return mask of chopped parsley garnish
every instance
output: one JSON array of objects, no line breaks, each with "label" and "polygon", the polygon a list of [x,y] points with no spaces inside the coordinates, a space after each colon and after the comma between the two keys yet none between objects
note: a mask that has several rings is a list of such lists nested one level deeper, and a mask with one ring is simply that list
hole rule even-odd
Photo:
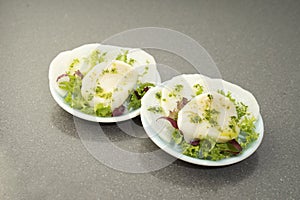
[{"label": "chopped parsley garnish", "polygon": [[117,74],[118,72],[117,73],[117,68],[114,67],[110,69],[105,69],[102,71],[102,75],[107,74]]},{"label": "chopped parsley garnish", "polygon": [[105,92],[102,87],[98,86],[97,86],[95,90],[96,94],[95,92],[95,95],[101,98],[107,99],[111,99],[112,97],[112,92]]},{"label": "chopped parsley garnish", "polygon": [[202,118],[196,113],[193,113],[187,116],[189,117],[191,123],[201,123],[202,122]]},{"label": "chopped parsley garnish", "polygon": [[248,112],[248,106],[247,106],[241,102],[238,102],[232,97],[231,92],[228,91],[227,95],[223,90],[218,90],[218,93],[221,94],[226,97],[229,98],[231,102],[233,102],[236,108],[237,113],[239,121],[243,116],[246,116]]},{"label": "chopped parsley garnish", "polygon": [[147,110],[156,114],[158,113],[162,113],[163,111],[162,107],[158,106],[156,107],[152,106],[147,109]]},{"label": "chopped parsley garnish", "polygon": [[171,98],[172,97],[176,97],[178,95],[174,92],[171,92],[167,95]]},{"label": "chopped parsley garnish", "polygon": [[117,56],[116,59],[117,60],[122,61],[130,65],[133,65],[135,62],[135,60],[131,58],[128,60],[127,56],[129,51],[127,50],[123,52],[123,55],[122,53]]},{"label": "chopped parsley garnish", "polygon": [[203,86],[200,85],[200,84],[196,84],[192,87],[196,89],[196,96],[202,94],[204,90],[203,91]]},{"label": "chopped parsley garnish", "polygon": [[94,50],[90,55],[87,60],[91,67],[90,69],[94,67],[96,65],[100,63],[105,61],[105,57],[107,53],[108,52],[105,52],[101,54],[102,53],[98,50]]},{"label": "chopped parsley garnish", "polygon": [[156,93],[155,96],[156,98],[160,100],[162,96],[162,92],[160,91]]},{"label": "chopped parsley garnish", "polygon": [[204,120],[207,120],[212,126],[216,126],[218,125],[217,118],[218,120],[218,116],[220,112],[215,109],[213,109],[207,108],[209,109],[205,109],[203,114]]},{"label": "chopped parsley garnish", "polygon": [[175,85],[175,90],[174,88],[175,92],[181,92],[183,88],[183,85],[179,84],[177,85]]}]

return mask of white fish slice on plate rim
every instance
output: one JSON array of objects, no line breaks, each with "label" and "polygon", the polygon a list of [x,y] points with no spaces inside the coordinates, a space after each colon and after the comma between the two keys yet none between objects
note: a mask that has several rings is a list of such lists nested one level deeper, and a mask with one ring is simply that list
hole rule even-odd
[{"label": "white fish slice on plate rim", "polygon": [[[72,108],[64,102],[63,96],[67,93],[58,87],[56,81],[58,76],[65,73],[68,67],[71,63],[75,57],[71,55],[79,55],[81,50],[86,53],[81,57],[86,57],[90,55],[85,52],[91,52],[96,49],[104,50],[116,48],[114,55],[116,55],[124,50],[128,50],[128,55],[130,58],[130,53],[135,51],[139,51],[143,52],[144,59],[151,61],[148,63],[149,68],[147,71],[150,75],[145,78],[142,76],[139,78],[140,82],[149,82],[157,84],[161,82],[161,79],[159,73],[156,68],[156,63],[154,59],[151,55],[144,51],[140,49],[134,48],[120,47],[109,45],[103,45],[99,43],[89,44],[83,45],[72,50],[64,51],[58,54],[51,62],[49,68],[49,85],[51,94],[58,105],[71,114],[82,119],[94,122],[102,122],[106,123],[124,121],[135,117],[140,114],[140,108],[120,116],[114,117],[99,117],[83,113],[78,110]],[[140,66],[136,69],[140,72],[144,70],[141,70],[147,66]]]},{"label": "white fish slice on plate rim", "polygon": [[[155,94],[161,90],[168,82],[172,81],[172,79],[165,82],[153,88],[146,94],[142,100],[141,114],[141,118],[143,126],[147,134],[154,143],[163,150],[167,153],[181,160],[194,164],[206,166],[221,166],[230,165],[241,161],[247,158],[253,154],[257,150],[261,143],[263,138],[264,133],[264,129],[263,120],[259,112],[259,107],[257,102],[254,96],[248,91],[232,83],[225,81],[221,79],[212,79],[203,75],[197,74],[184,74],[178,76],[191,77],[201,77],[209,81],[213,82],[217,85],[221,85],[225,87],[211,87],[211,89],[223,89],[225,92],[233,90],[242,92],[243,95],[238,95],[232,92],[232,96],[238,100],[244,102],[237,97],[246,97],[244,95],[248,95],[253,102],[254,106],[248,110],[253,111],[253,116],[257,117],[256,126],[256,130],[259,134],[258,139],[251,143],[242,153],[237,156],[224,159],[216,161],[206,160],[195,158],[190,157],[182,154],[181,149],[171,143],[170,143],[172,131],[164,126],[171,127],[168,121],[162,120],[156,120],[163,115],[161,114],[155,114],[147,110],[149,106],[153,106],[151,102],[155,102]],[[166,136],[161,137],[162,133],[163,135],[165,130]],[[158,105],[156,102],[156,106]],[[167,139],[163,138],[166,137]]]}]

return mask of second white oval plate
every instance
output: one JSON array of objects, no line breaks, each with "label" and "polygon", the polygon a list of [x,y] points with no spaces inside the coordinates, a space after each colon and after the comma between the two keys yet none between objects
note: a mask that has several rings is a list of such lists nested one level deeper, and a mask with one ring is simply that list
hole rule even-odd
[{"label": "second white oval plate", "polygon": [[[253,95],[249,92],[245,90],[238,86],[220,79],[212,79],[199,74],[192,74],[188,75],[181,75],[163,83],[160,85],[150,89],[147,93],[142,99],[141,116],[141,120],[144,128],[146,132],[149,137],[156,145],[167,153],[181,160],[191,163],[199,165],[208,166],[223,166],[233,164],[241,161],[249,157],[257,150],[261,143],[263,138],[264,133],[264,129],[263,120],[259,112],[259,108],[257,103]],[[163,115],[162,114],[150,112],[148,110],[149,106],[155,107],[160,106],[160,102],[156,97],[157,92],[161,91],[161,89],[166,87],[176,80],[175,82],[179,84],[180,79],[186,81],[186,83],[191,82],[191,80],[205,80],[206,83],[209,83],[210,91],[215,91],[221,89],[226,92],[231,91],[233,97],[242,102],[250,103],[251,105],[249,108],[257,119],[255,126],[256,130],[259,134],[258,139],[253,142],[237,156],[232,157],[216,161],[207,160],[196,158],[190,157],[182,154],[181,149],[178,145],[174,145],[171,141],[171,136],[173,129],[167,121],[163,120],[156,120]]]}]

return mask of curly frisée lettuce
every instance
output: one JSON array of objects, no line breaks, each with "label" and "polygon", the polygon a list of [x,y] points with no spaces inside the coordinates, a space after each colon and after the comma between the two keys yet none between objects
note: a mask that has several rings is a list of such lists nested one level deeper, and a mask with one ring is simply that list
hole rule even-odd
[{"label": "curly fris\u00e9e lettuce", "polygon": [[64,98],[65,102],[71,107],[75,109],[79,110],[84,113],[89,114],[95,114],[94,110],[82,96],[81,94],[81,90],[82,78],[76,74],[74,73],[73,75],[69,74],[65,75],[69,78],[69,81],[63,81],[58,83],[60,88],[66,91],[67,91],[67,93]]},{"label": "curly fris\u00e9e lettuce", "polygon": [[141,107],[141,99],[146,93],[150,88],[156,86],[152,83],[150,83],[146,82],[148,83],[143,83],[137,86],[137,88],[133,91],[131,93],[129,99],[128,109],[130,110],[134,109],[133,110],[137,109]]},{"label": "curly fris\u00e9e lettuce", "polygon": [[[195,142],[188,143],[183,139],[183,135],[178,129],[174,129],[172,136],[172,140],[176,145],[180,145],[183,154],[187,156],[209,160],[215,161],[227,158],[238,155],[242,150],[241,148],[245,149],[253,142],[258,138],[259,134],[255,130],[255,118],[248,119],[246,116],[239,124],[241,131],[237,140],[233,140],[226,143],[216,143],[214,139],[208,138]],[[239,147],[233,144],[238,142]]]}]

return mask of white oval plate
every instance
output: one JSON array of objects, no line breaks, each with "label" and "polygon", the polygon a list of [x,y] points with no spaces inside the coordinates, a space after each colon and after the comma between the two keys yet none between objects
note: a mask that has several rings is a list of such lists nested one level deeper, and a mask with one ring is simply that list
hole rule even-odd
[{"label": "white oval plate", "polygon": [[[208,166],[223,166],[233,164],[241,161],[252,155],[257,149],[260,145],[262,141],[264,133],[264,129],[263,120],[259,112],[259,107],[253,95],[249,92],[236,85],[220,79],[213,79],[197,74],[190,75],[182,75],[178,76],[155,87],[150,89],[147,93],[142,99],[141,114],[141,120],[144,128],[147,134],[150,138],[156,145],[167,153],[181,160],[191,163],[199,165]],[[171,141],[171,136],[173,129],[167,121],[163,120],[156,120],[163,115],[161,114],[156,114],[152,112],[148,111],[149,106],[160,106],[159,100],[156,99],[155,94],[163,88],[165,88],[172,83],[175,79],[179,85],[178,77],[185,79],[201,79],[206,81],[210,87],[209,88],[210,91],[215,91],[220,88],[226,92],[231,91],[233,97],[242,102],[248,103],[249,109],[257,119],[255,126],[256,126],[256,130],[259,134],[258,139],[252,143],[238,155],[233,157],[228,158],[217,161],[206,160],[190,157],[182,154],[179,145],[174,145]]]},{"label": "white oval plate", "polygon": [[[122,50],[129,50],[131,54],[128,54],[128,58],[133,58],[137,60],[139,65],[145,65],[145,60],[150,60],[150,65],[154,66],[155,68],[150,68],[151,72],[146,75],[141,77],[140,82],[151,82],[157,84],[161,83],[160,75],[156,68],[155,60],[151,55],[140,49],[135,49],[123,47],[119,47],[107,45],[102,45],[98,43],[88,44],[76,48],[72,50],[62,52],[57,55],[52,61],[49,68],[49,85],[51,94],[60,107],[69,113],[79,118],[90,121],[95,122],[100,122],[107,123],[123,121],[136,117],[140,114],[140,108],[120,116],[112,117],[99,117],[92,115],[86,114],[78,110],[72,108],[67,104],[65,102],[63,97],[65,94],[65,92],[59,88],[58,88],[56,80],[59,75],[63,74],[68,66],[69,66],[73,59],[78,58],[87,57],[92,50],[98,49],[104,51],[112,51],[107,55],[110,56],[108,59],[118,55]],[[137,59],[141,58],[141,60]]]}]

